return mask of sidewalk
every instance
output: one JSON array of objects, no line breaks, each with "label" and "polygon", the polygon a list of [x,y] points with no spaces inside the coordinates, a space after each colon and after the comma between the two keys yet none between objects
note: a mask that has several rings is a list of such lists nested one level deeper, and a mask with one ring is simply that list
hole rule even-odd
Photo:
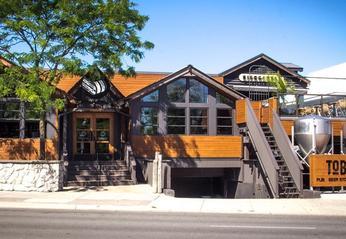
[{"label": "sidewalk", "polygon": [[346,194],[322,194],[322,198],[318,199],[225,199],[183,198],[175,198],[160,194],[153,194],[150,185],[135,185],[131,186],[122,186],[84,189],[72,188],[68,188],[60,192],[45,193],[37,192],[16,192],[0,191],[0,208],[22,208],[45,209],[95,210],[124,211],[176,212],[220,213],[257,214],[288,215],[317,215],[340,216],[346,216]]}]

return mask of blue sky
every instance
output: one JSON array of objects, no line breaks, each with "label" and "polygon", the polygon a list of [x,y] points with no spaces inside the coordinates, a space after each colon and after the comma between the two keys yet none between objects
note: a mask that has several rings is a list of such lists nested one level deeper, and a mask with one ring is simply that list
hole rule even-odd
[{"label": "blue sky", "polygon": [[346,61],[346,1],[342,0],[201,0],[172,0],[168,1],[160,0],[136,0],[137,7],[142,14],[148,15],[150,19],[145,28],[140,34],[143,39],[152,41],[155,45],[154,49],[145,53],[145,57],[140,63],[135,65],[136,70],[153,71],[175,71],[189,64],[193,65],[206,73],[219,73],[260,53],[264,53],[280,62],[292,62],[305,68],[303,74]]}]

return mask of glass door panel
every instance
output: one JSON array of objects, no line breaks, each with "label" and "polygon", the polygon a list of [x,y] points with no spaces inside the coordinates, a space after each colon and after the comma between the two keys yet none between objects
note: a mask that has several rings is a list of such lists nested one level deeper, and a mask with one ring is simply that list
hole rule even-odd
[{"label": "glass door panel", "polygon": [[77,118],[76,121],[76,130],[77,150],[77,154],[90,154],[91,152],[92,134],[91,119],[89,118]]},{"label": "glass door panel", "polygon": [[110,159],[114,157],[113,136],[113,128],[114,121],[112,113],[76,113],[74,116],[74,152],[76,160],[95,160]]},{"label": "glass door panel", "polygon": [[110,135],[110,119],[108,118],[96,118],[96,145],[95,149],[96,153],[109,153]]}]

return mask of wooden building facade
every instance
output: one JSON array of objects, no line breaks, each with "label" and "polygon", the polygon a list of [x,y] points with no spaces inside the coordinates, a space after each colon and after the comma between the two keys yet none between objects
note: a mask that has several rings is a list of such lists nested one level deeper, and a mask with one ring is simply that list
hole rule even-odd
[{"label": "wooden building facade", "polygon": [[[235,198],[298,197],[303,196],[302,167],[290,144],[290,127],[293,121],[288,118],[278,119],[280,101],[275,98],[276,92],[273,88],[254,76],[278,72],[290,81],[301,95],[305,93],[309,82],[297,73],[302,69],[294,65],[281,64],[265,55],[261,54],[218,75],[208,75],[190,65],[174,73],[148,73],[138,72],[136,77],[126,78],[119,75],[109,77],[100,72],[97,81],[90,75],[79,77],[66,75],[56,87],[65,93],[68,100],[63,111],[58,112],[53,109],[47,116],[49,120],[47,130],[49,158],[67,161],[65,185],[96,186],[128,184],[142,182],[152,184],[153,162],[156,152],[162,154],[162,187],[168,192],[174,192],[176,196],[200,197],[205,196]],[[0,159],[37,159],[38,151],[38,120],[30,114],[30,108],[15,99],[3,99],[0,103]],[[277,141],[273,146],[271,138]],[[245,78],[252,74],[253,78]]]}]

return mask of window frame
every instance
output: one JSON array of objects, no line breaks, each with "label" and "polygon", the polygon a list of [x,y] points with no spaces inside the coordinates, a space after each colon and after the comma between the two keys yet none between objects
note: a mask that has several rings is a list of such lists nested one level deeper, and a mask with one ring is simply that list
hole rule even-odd
[{"label": "window frame", "polygon": [[[233,109],[231,108],[225,108],[221,107],[223,108],[217,108],[216,111],[216,135],[233,135],[234,132],[232,131],[234,130],[233,123]],[[231,121],[231,125],[228,126],[224,124],[219,126],[218,119],[230,119]],[[218,116],[218,111],[220,110],[229,110],[231,112],[231,116]],[[219,134],[218,132],[218,128],[230,128],[231,131],[230,134]]]},{"label": "window frame", "polygon": [[[30,104],[27,102],[20,101],[20,99],[15,97],[3,97],[5,98],[0,98],[0,103],[3,104],[13,103],[18,104],[18,109],[13,110],[9,110],[10,112],[14,112],[18,114],[18,117],[1,117],[4,115],[0,114],[0,121],[2,124],[11,123],[17,123],[18,125],[17,129],[14,131],[16,131],[16,135],[2,136],[5,138],[37,138],[39,137],[39,118],[27,118],[27,112],[32,112],[32,110],[30,110]],[[0,109],[0,113],[8,112],[8,110],[4,109]],[[34,131],[32,130],[33,128],[38,129],[38,130]],[[32,124],[37,124],[36,126]],[[38,136],[36,137],[33,136]]]},{"label": "window frame", "polygon": [[[136,122],[140,121],[141,109],[143,107],[157,107],[158,111],[158,135],[193,135],[197,136],[208,135],[212,135],[216,136],[220,134],[217,133],[218,126],[217,121],[217,108],[223,108],[231,110],[232,114],[231,120],[232,120],[232,135],[236,134],[234,126],[234,111],[235,99],[225,94],[221,91],[205,82],[197,77],[181,77],[162,85],[155,90],[159,90],[159,102],[143,102],[142,97],[145,97],[147,94],[137,99],[131,103],[133,115],[130,116],[133,120],[132,129],[132,134],[137,135],[144,135],[141,131],[141,124],[137,124]],[[169,120],[170,116],[168,111],[172,108],[185,108],[185,134],[173,133]],[[190,121],[191,116],[190,111],[195,108],[206,109],[207,113],[206,120],[206,125],[200,127],[206,126],[207,133],[199,134],[192,133],[193,129]],[[185,102],[172,102],[168,99],[167,92],[167,86],[175,81],[180,79],[184,79],[186,83],[185,98]],[[190,102],[190,83],[192,79],[199,82],[203,85],[207,87],[207,98],[205,103],[200,103]],[[229,99],[229,102],[225,101],[217,102],[217,93]]]},{"label": "window frame", "polygon": [[[139,117],[140,125],[140,134],[143,135],[158,135],[159,129],[159,121],[158,117],[159,113],[159,109],[155,106],[150,106],[144,105],[143,107],[143,104],[140,108],[140,119]],[[156,124],[143,124],[142,119],[142,109],[144,109],[145,108],[150,108],[155,110],[156,112]],[[147,127],[153,127],[153,130],[156,126],[156,132],[151,133],[153,134],[144,133],[144,128]]]}]

